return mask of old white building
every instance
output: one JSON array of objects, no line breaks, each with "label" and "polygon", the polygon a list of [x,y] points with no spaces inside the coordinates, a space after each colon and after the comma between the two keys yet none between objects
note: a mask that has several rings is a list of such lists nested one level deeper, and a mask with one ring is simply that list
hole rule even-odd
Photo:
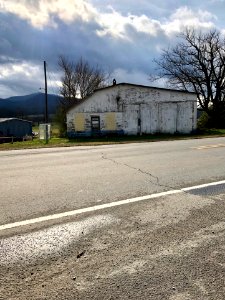
[{"label": "old white building", "polygon": [[189,133],[196,129],[197,111],[197,98],[195,93],[139,85],[124,83],[120,83],[104,88],[96,90],[93,94],[77,105],[73,106],[67,113],[67,132],[70,137],[82,135],[89,136],[95,134],[107,135],[115,133],[120,134],[134,135],[141,134],[152,134],[157,132],[166,133]]}]

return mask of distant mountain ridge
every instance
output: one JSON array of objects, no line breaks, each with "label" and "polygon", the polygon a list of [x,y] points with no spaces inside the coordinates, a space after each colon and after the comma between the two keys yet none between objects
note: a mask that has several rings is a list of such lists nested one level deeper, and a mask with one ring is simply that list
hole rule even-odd
[{"label": "distant mountain ridge", "polygon": [[[43,93],[34,93],[36,94],[32,94],[23,96],[16,96],[4,99],[0,99],[0,117],[24,117],[29,116],[44,115],[45,109],[45,94]],[[60,96],[52,94],[48,94],[48,111],[49,115],[51,115],[55,114],[58,106],[60,102]]]}]

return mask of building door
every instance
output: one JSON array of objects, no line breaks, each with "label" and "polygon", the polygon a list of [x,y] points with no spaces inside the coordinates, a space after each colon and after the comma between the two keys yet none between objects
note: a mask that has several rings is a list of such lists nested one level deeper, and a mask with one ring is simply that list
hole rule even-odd
[{"label": "building door", "polygon": [[176,132],[177,128],[177,104],[175,103],[161,103],[159,107],[159,118],[160,122],[159,127],[160,127],[160,131],[164,133],[170,133],[172,134]]},{"label": "building door", "polygon": [[135,135],[139,133],[139,128],[141,125],[139,119],[139,105],[136,105],[132,104],[130,105],[124,105],[123,118],[123,128],[125,133],[128,134]]},{"label": "building door", "polygon": [[91,116],[91,128],[92,132],[99,132],[100,130],[100,117],[98,116]]}]

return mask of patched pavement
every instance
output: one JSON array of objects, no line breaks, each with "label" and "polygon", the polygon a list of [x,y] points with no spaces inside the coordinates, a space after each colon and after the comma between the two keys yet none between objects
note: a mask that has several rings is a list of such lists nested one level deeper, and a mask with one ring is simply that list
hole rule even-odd
[{"label": "patched pavement", "polygon": [[225,300],[225,220],[224,216],[225,208],[225,184],[162,197],[88,213],[70,218],[63,222],[56,222],[50,225],[45,224],[38,228],[32,227],[21,228],[20,235],[1,232],[0,273],[0,299],[115,299],[130,299],[209,300]]}]

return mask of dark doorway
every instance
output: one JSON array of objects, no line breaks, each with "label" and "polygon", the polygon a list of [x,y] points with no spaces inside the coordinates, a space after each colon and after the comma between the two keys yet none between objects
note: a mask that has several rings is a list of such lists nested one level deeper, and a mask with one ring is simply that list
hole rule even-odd
[{"label": "dark doorway", "polygon": [[91,126],[92,132],[96,132],[100,131],[100,117],[98,116],[91,116]]}]

